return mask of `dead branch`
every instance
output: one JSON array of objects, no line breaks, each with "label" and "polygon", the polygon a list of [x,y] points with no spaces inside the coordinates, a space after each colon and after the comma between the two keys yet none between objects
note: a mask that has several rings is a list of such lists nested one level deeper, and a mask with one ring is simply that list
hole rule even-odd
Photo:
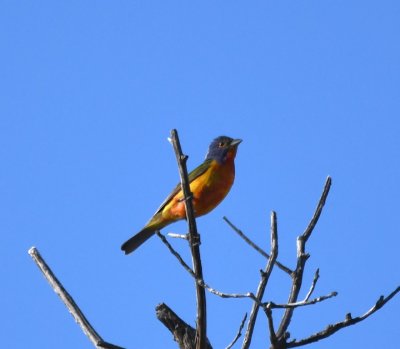
[{"label": "dead branch", "polygon": [[305,300],[294,303],[281,304],[277,304],[273,302],[267,302],[262,304],[264,308],[275,309],[280,309],[295,308],[310,305],[312,305],[323,301],[337,296],[339,294],[336,292],[332,292],[327,295],[321,296],[320,296],[311,300],[305,299]]},{"label": "dead branch", "polygon": [[278,339],[275,332],[273,320],[272,311],[270,305],[271,304],[267,304],[266,308],[265,306],[264,308],[267,318],[268,322],[268,326],[270,334],[270,341],[274,348],[278,346]]},{"label": "dead branch", "polygon": [[261,271],[261,278],[256,294],[256,300],[253,304],[252,311],[251,309],[249,320],[242,347],[242,349],[248,349],[250,345],[258,312],[269,278],[271,274],[278,255],[278,240],[277,225],[276,216],[275,212],[271,212],[271,217],[270,236],[271,242],[271,252],[265,271]]},{"label": "dead branch", "polygon": [[188,240],[189,239],[188,234],[182,234],[172,233],[168,233],[167,235],[172,238],[177,238],[185,240]]},{"label": "dead branch", "polygon": [[[174,149],[179,169],[182,189],[183,193],[184,193],[186,213],[189,229],[189,244],[191,249],[193,269],[196,280],[203,280],[202,266],[201,262],[199,246],[200,241],[200,237],[197,231],[196,222],[192,202],[192,195],[190,188],[186,164],[187,156],[183,155],[177,131],[174,128],[171,132],[171,139]],[[207,328],[206,305],[205,289],[196,282],[197,317],[196,326],[196,349],[204,349],[206,346],[206,341],[207,337],[206,332]]]},{"label": "dead branch", "polygon": [[344,321],[329,325],[323,330],[314,334],[307,338],[300,340],[295,340],[288,342],[286,348],[292,348],[301,346],[309,344],[320,340],[326,338],[330,336],[336,332],[344,328],[355,324],[360,322],[364,320],[370,316],[385,305],[389,301],[398,293],[400,292],[400,286],[390,293],[387,297],[381,296],[373,307],[368,310],[367,312],[360,316],[353,318],[349,312],[346,316]]},{"label": "dead branch", "polygon": [[[321,213],[326,201],[331,185],[331,178],[328,176],[321,196],[313,216],[310,222],[302,235],[297,238],[297,263],[296,268],[292,276],[292,285],[287,304],[295,303],[297,302],[299,293],[302,285],[305,264],[310,255],[305,252],[305,245],[319,219]],[[277,337],[281,339],[286,337],[285,331],[286,332],[291,320],[293,314],[294,308],[287,308],[284,314],[277,332]]]},{"label": "dead branch", "polygon": [[249,298],[257,302],[255,295],[251,292],[245,293],[228,293],[219,291],[205,283],[205,281],[200,279],[196,279],[196,275],[187,263],[183,259],[180,255],[172,246],[168,241],[164,235],[159,231],[156,234],[167,247],[171,253],[171,254],[175,256],[179,262],[183,267],[195,280],[199,285],[211,293],[218,296],[222,298]]},{"label": "dead branch", "polygon": [[[263,256],[268,259],[270,257],[264,250],[251,240],[248,236],[243,233],[243,231],[238,228],[225,216],[224,215],[223,219],[241,238],[258,252]],[[278,261],[275,261],[276,265],[282,270],[287,273],[287,274],[292,275],[293,271]]]},{"label": "dead branch", "polygon": [[[178,342],[180,349],[192,349],[196,347],[196,330],[185,322],[174,312],[165,304],[163,303],[156,306],[156,315],[158,319],[166,326],[173,335],[176,342]],[[212,349],[211,345],[207,339],[205,348]]]},{"label": "dead branch", "polygon": [[71,314],[74,318],[85,334],[90,340],[96,348],[118,349],[122,349],[124,348],[105,342],[95,330],[89,322],[71,296],[66,290],[61,283],[56,277],[37,249],[35,247],[31,247],[28,252],[53,289],[61,299],[68,309]]},{"label": "dead branch", "polygon": [[229,349],[233,347],[233,346],[237,341],[239,339],[241,335],[241,331],[243,330],[245,322],[246,322],[247,317],[247,313],[246,313],[242,321],[237,334],[233,340],[225,349]]},{"label": "dead branch", "polygon": [[305,298],[305,301],[309,301],[308,300],[312,294],[315,288],[316,284],[319,279],[319,268],[317,268],[316,273],[315,271],[314,277],[309,290]]}]

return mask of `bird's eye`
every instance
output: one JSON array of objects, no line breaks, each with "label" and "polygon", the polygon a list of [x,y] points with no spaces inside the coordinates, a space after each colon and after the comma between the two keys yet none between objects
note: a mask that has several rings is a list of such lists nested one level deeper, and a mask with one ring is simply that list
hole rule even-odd
[{"label": "bird's eye", "polygon": [[219,142],[218,146],[220,147],[224,147],[225,145],[225,143],[221,141],[222,142]]}]

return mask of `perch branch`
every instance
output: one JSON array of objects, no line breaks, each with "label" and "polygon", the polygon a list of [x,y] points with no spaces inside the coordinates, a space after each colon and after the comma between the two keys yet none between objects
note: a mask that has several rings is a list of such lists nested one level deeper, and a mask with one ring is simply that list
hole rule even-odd
[{"label": "perch branch", "polygon": [[[263,256],[268,259],[270,256],[260,247],[256,244],[248,237],[243,232],[243,231],[238,228],[225,216],[224,215],[223,219],[241,238],[258,252]],[[279,268],[285,272],[290,275],[292,275],[293,271],[278,261],[274,262]]]},{"label": "perch branch", "polygon": [[320,340],[326,338],[330,336],[336,332],[344,328],[355,324],[360,322],[364,320],[381,308],[388,302],[398,293],[400,292],[400,286],[390,293],[387,297],[381,296],[373,307],[368,310],[367,312],[360,316],[353,318],[350,313],[346,315],[345,320],[329,325],[323,330],[314,334],[307,338],[298,341],[294,340],[288,343],[287,344],[287,348],[293,348],[309,344]]},{"label": "perch branch", "polygon": [[31,247],[28,252],[53,289],[61,299],[68,309],[71,314],[74,318],[85,334],[90,340],[96,348],[118,349],[122,349],[124,348],[105,342],[91,325],[82,312],[71,296],[66,290],[47,264],[38,251],[35,247]]},{"label": "perch branch", "polygon": [[[301,289],[305,265],[309,255],[305,251],[305,247],[306,243],[317,223],[327,198],[331,184],[331,179],[328,175],[323,191],[313,216],[303,234],[297,238],[297,262],[295,270],[292,277],[292,285],[287,304],[295,303],[297,302],[299,293]],[[294,309],[295,308],[287,308],[284,314],[277,332],[277,337],[281,339],[285,338],[285,334],[291,321]]]},{"label": "perch branch", "polygon": [[[199,245],[200,241],[200,237],[197,230],[193,207],[192,198],[186,165],[187,157],[183,155],[177,131],[174,128],[171,132],[171,139],[174,149],[180,173],[181,185],[185,200],[186,215],[189,228],[189,243],[192,255],[193,271],[194,271],[196,280],[203,280],[202,266],[201,262]],[[204,349],[206,346],[206,341],[207,337],[206,332],[207,327],[205,290],[196,282],[197,315],[196,328],[196,349]]]},{"label": "perch branch", "polygon": [[265,271],[261,271],[261,278],[256,294],[256,300],[253,304],[252,311],[251,309],[249,320],[242,347],[242,349],[247,349],[250,347],[252,336],[260,305],[260,303],[264,294],[269,278],[271,274],[278,255],[278,239],[277,226],[276,213],[272,211],[271,216],[271,225],[270,229],[271,241],[271,252]]}]

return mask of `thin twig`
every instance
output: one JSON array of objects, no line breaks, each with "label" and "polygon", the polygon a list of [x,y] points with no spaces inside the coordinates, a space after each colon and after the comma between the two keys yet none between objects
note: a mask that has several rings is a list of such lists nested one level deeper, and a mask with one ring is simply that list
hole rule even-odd
[{"label": "thin twig", "polygon": [[194,272],[190,267],[183,259],[180,255],[172,246],[168,241],[164,235],[159,231],[157,231],[156,234],[162,241],[167,247],[172,254],[177,258],[179,262],[190,275],[196,280],[196,276]]},{"label": "thin twig", "polygon": [[317,268],[316,272],[315,272],[313,280],[310,288],[305,298],[305,301],[308,301],[314,290],[317,282],[319,278],[319,268]]},{"label": "thin twig", "polygon": [[187,240],[189,239],[188,234],[182,234],[172,233],[168,233],[167,235],[172,238],[176,238],[180,239]]},{"label": "thin twig", "polygon": [[176,251],[161,232],[157,231],[156,234],[167,247],[172,254],[176,257],[179,262],[183,267],[194,279],[200,286],[204,288],[211,293],[218,296],[222,298],[249,298],[253,300],[257,300],[254,294],[249,292],[247,293],[227,293],[219,291],[213,288],[200,279],[196,279],[195,274],[188,264],[184,261],[180,254]]},{"label": "thin twig", "polygon": [[[251,240],[248,236],[243,233],[243,231],[238,228],[225,216],[224,215],[223,219],[241,238],[258,252],[263,256],[268,259],[270,257],[264,250]],[[290,275],[292,275],[293,271],[278,261],[274,262],[279,268],[285,272]]]},{"label": "thin twig", "polygon": [[31,247],[28,252],[47,280],[53,289],[61,299],[68,309],[71,314],[74,318],[85,334],[90,340],[96,348],[118,349],[122,349],[124,348],[105,342],[95,330],[89,322],[83,313],[73,299],[60,282],[42,257],[38,250],[34,247]]},{"label": "thin twig", "polygon": [[[313,216],[303,234],[297,238],[297,261],[296,268],[293,274],[292,285],[287,304],[295,303],[297,302],[299,293],[301,289],[302,285],[304,271],[306,262],[310,255],[305,252],[305,245],[313,230],[317,223],[327,198],[331,184],[331,178],[328,176],[324,186],[324,189]],[[276,336],[281,339],[285,337],[285,333],[287,330],[292,318],[294,308],[287,308],[284,313]]]},{"label": "thin twig", "polygon": [[273,302],[262,303],[264,307],[268,307],[272,309],[276,308],[277,309],[282,309],[293,308],[310,305],[332,298],[338,295],[338,293],[336,292],[332,292],[327,295],[321,296],[320,296],[311,300],[305,300],[294,303],[281,304],[277,304]]},{"label": "thin twig", "polygon": [[[187,156],[183,155],[177,131],[174,128],[171,132],[171,138],[178,164],[182,189],[185,200],[186,215],[189,228],[189,243],[192,255],[193,271],[194,271],[196,280],[203,280],[202,266],[201,262],[199,244],[200,238],[197,230],[192,201],[192,194],[190,190],[190,185],[186,165]],[[196,326],[196,334],[197,338],[196,345],[196,349],[204,349],[206,346],[207,335],[206,334],[207,326],[205,290],[196,282],[197,317]]]},{"label": "thin twig", "polygon": [[276,214],[273,210],[271,213],[271,224],[270,228],[271,244],[271,252],[265,271],[261,271],[261,279],[257,289],[256,296],[257,302],[254,302],[251,310],[248,324],[244,340],[243,342],[242,349],[248,349],[250,346],[255,324],[257,317],[258,311],[264,294],[269,278],[271,274],[278,255],[278,242],[277,223]]},{"label": "thin twig", "polygon": [[305,241],[307,241],[318,221],[321,214],[323,208],[326,202],[327,197],[331,186],[332,180],[330,176],[328,176],[325,183],[324,189],[314,214],[307,227],[303,233],[302,236]]},{"label": "thin twig", "polygon": [[245,315],[240,325],[238,332],[235,337],[232,341],[225,349],[229,349],[233,347],[233,346],[241,336],[242,335],[241,331],[242,332],[245,322],[247,318],[247,313],[245,313]]},{"label": "thin twig", "polygon": [[400,292],[400,285],[392,292],[386,297],[382,296],[379,298],[375,305],[362,315],[358,317],[352,318],[351,314],[346,314],[345,320],[329,325],[323,330],[314,334],[307,338],[300,340],[294,340],[287,343],[287,348],[293,348],[309,344],[320,340],[326,338],[330,336],[336,332],[344,328],[355,324],[364,320],[381,308],[388,302],[398,293]]}]

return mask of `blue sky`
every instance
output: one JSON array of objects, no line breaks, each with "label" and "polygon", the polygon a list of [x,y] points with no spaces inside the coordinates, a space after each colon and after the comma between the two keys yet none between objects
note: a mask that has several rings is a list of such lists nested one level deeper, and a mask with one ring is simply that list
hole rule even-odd
[{"label": "blue sky", "polygon": [[[322,274],[315,291],[316,296],[338,291],[339,297],[296,312],[290,330],[292,337],[302,338],[340,320],[350,311],[355,317],[370,308],[382,293],[386,295],[399,285],[399,205],[400,93],[399,1],[255,1],[250,3],[154,1],[83,1],[54,2],[3,1],[0,13],[0,96],[0,151],[3,167],[0,172],[1,254],[2,344],[8,348],[88,348],[92,347],[32,262],[26,250],[35,245],[104,339],[127,348],[177,348],[170,334],[155,317],[154,306],[163,301],[188,322],[195,323],[195,300],[193,282],[155,236],[134,255],[123,256],[119,245],[141,228],[179,179],[173,149],[167,141],[171,128],[177,128],[191,170],[203,160],[210,140],[221,134],[244,139],[237,154],[237,178],[229,196],[215,211],[199,219],[205,280],[212,286],[226,292],[255,292],[265,260],[241,242],[221,218],[225,215],[268,251],[269,211],[277,211],[280,242],[279,260],[290,266],[295,264],[295,238],[304,230],[318,200],[327,174],[333,177],[331,193],[321,220],[306,248],[311,255],[306,274],[304,296],[317,266]],[[309,348],[395,348],[399,330],[399,296],[371,318]],[[249,300],[223,300],[209,294],[209,337],[215,348],[224,348],[235,335],[244,313],[252,308]],[[267,289],[266,299],[284,303],[290,289],[287,277],[277,268]],[[267,347],[266,320],[262,313],[253,338],[254,348]],[[189,262],[188,248],[182,240],[172,242]],[[184,222],[168,227],[164,232],[186,232]]]}]

